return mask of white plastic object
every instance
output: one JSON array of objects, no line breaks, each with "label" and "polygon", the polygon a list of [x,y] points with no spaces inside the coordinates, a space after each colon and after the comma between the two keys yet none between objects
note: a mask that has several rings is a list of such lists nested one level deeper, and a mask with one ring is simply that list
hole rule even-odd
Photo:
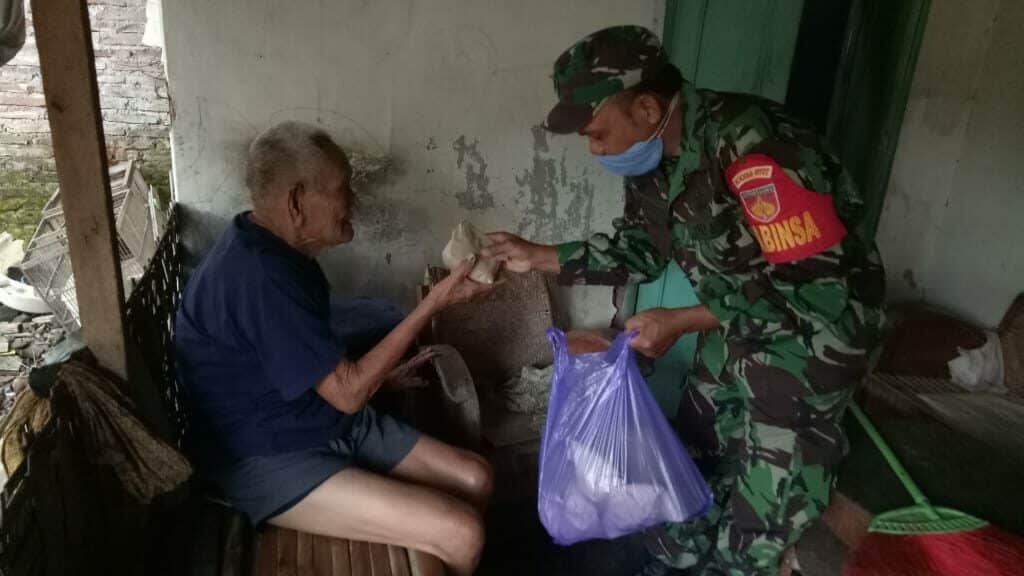
[{"label": "white plastic object", "polygon": [[986,343],[981,347],[974,349],[968,349],[958,348],[959,356],[949,361],[948,365],[952,379],[955,383],[972,392],[987,392],[1004,394],[1008,392],[1004,384],[1004,367],[1001,344],[998,335],[991,331],[986,331]]},{"label": "white plastic object", "polygon": [[52,312],[51,308],[38,294],[32,286],[12,279],[4,275],[0,275],[0,303],[10,308],[29,314],[47,314]]}]

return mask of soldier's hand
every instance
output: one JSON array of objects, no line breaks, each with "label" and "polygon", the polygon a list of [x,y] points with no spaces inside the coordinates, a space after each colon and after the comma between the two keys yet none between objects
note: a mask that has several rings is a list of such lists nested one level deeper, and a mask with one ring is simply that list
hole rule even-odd
[{"label": "soldier's hand", "polygon": [[640,312],[626,321],[625,328],[629,331],[638,331],[637,335],[631,342],[631,347],[645,356],[657,358],[665,354],[683,334],[710,329],[719,326],[718,320],[710,312],[706,306],[701,305],[687,308],[655,308]]},{"label": "soldier's hand", "polygon": [[514,272],[523,273],[534,270],[546,273],[558,273],[560,269],[557,253],[554,246],[544,245],[530,242],[516,235],[505,232],[497,232],[486,235],[493,243],[482,250],[481,256],[505,262],[505,269]]}]

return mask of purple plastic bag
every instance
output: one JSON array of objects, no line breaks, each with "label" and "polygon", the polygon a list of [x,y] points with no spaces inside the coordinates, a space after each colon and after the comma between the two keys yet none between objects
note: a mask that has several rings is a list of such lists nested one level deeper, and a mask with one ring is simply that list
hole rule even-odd
[{"label": "purple plastic bag", "polygon": [[554,348],[554,368],[547,420],[541,445],[538,508],[540,519],[555,542],[564,545],[597,538],[614,538],[665,522],[680,522],[706,513],[712,500],[709,488],[654,399],[638,369],[629,342],[635,334],[622,333],[607,352],[571,355],[563,332],[552,327],[546,332]]}]

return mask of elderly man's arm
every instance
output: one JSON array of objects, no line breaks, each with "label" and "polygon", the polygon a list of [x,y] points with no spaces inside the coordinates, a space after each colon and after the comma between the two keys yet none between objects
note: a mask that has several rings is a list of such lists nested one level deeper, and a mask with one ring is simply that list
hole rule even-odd
[{"label": "elderly man's arm", "polygon": [[381,386],[390,372],[398,363],[433,315],[449,305],[467,300],[490,290],[491,286],[475,283],[467,278],[475,261],[467,260],[435,287],[411,313],[376,346],[356,361],[343,360],[324,378],[316,386],[317,392],[336,409],[346,413],[355,413],[362,409]]}]

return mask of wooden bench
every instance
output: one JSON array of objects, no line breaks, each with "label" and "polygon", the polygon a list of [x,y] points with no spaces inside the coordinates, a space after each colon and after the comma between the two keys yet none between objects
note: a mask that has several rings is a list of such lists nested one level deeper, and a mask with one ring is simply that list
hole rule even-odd
[{"label": "wooden bench", "polygon": [[445,572],[441,561],[431,555],[394,546],[329,538],[276,527],[268,527],[260,537],[255,576],[443,576]]}]

